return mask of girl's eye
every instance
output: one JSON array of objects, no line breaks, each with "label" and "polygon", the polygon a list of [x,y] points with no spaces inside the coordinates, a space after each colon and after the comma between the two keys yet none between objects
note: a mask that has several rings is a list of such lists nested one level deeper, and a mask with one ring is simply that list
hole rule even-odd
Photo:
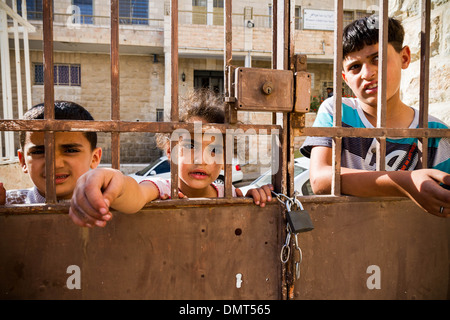
[{"label": "girl's eye", "polygon": [[196,147],[194,143],[184,143],[183,145],[182,143],[182,148],[191,150],[194,149],[196,148],[194,147]]},{"label": "girl's eye", "polygon": [[218,154],[224,153],[223,152],[223,148],[221,147],[216,147],[218,146],[211,148],[211,153]]}]

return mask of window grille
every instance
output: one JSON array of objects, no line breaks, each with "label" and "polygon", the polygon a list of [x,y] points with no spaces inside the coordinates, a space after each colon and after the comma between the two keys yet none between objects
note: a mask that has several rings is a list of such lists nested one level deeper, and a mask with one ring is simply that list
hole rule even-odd
[{"label": "window grille", "polygon": [[164,120],[164,109],[156,109],[156,121],[159,122],[163,122]]},{"label": "window grille", "polygon": [[[27,12],[27,19],[32,20],[42,20],[43,16],[42,11],[43,13],[43,0],[26,0]],[[18,1],[17,2],[17,6],[18,12],[21,16],[22,14],[22,1],[20,0]]]},{"label": "window grille", "polygon": [[[84,24],[93,24],[93,0],[73,0],[73,5],[78,6],[80,10],[80,19],[79,23]],[[75,20],[74,23],[76,23]]]},{"label": "window grille", "polygon": [[[54,75],[54,85],[67,86],[81,86],[81,66],[72,64],[55,64],[53,73]],[[35,85],[44,85],[44,65],[37,62],[34,66],[35,75],[34,80]]]},{"label": "window grille", "polygon": [[119,0],[119,24],[131,24],[148,25],[148,0]]}]

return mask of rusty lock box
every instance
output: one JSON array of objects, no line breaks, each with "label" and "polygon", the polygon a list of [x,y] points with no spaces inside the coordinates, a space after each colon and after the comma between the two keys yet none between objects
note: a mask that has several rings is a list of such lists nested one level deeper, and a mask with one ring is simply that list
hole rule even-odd
[{"label": "rusty lock box", "polygon": [[237,110],[254,111],[285,112],[292,112],[294,105],[294,75],[292,71],[288,70],[284,70],[257,68],[251,68],[239,67],[235,69],[235,105]]},{"label": "rusty lock box", "polygon": [[311,84],[311,77],[310,73],[303,71],[299,71],[295,73],[295,99],[294,112],[305,113],[309,111],[310,106]]}]

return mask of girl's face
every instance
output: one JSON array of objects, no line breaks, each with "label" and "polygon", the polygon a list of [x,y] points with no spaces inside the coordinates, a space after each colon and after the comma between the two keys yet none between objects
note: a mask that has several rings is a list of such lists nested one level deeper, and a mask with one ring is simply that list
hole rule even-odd
[{"label": "girl's face", "polygon": [[[189,197],[217,197],[216,189],[211,185],[218,177],[223,166],[224,157],[223,146],[223,139],[221,134],[195,133],[187,137],[185,135],[175,148],[173,155],[168,145],[167,153],[171,159],[175,154],[178,159],[172,159],[176,163],[178,163],[178,167],[179,187],[184,194]],[[195,117],[188,120],[188,122],[199,122],[206,123],[203,119]]]},{"label": "girl's face", "polygon": [[210,195],[211,190],[216,191],[209,186],[218,178],[223,165],[223,146],[222,141],[217,141],[212,137],[205,134],[200,136],[200,138],[194,137],[194,139],[184,139],[179,143],[178,152],[178,164],[179,186],[183,193],[187,195],[190,194],[195,195],[206,196]]}]

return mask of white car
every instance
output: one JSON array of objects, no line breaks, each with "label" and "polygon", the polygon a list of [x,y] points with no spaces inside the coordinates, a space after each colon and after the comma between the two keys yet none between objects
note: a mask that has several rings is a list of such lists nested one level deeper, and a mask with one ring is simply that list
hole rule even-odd
[{"label": "white car", "polygon": [[[149,178],[150,177],[160,177],[166,179],[170,179],[170,162],[167,156],[162,156],[144,168],[132,174],[128,175],[133,178],[138,182]],[[237,159],[233,159],[232,172],[232,182],[240,182],[243,178],[243,173],[239,164],[238,165]],[[224,183],[224,172],[222,169],[216,183]]]},{"label": "white car", "polygon": [[[309,163],[310,159],[306,157],[295,158],[294,165],[294,190],[298,192],[301,195],[312,195],[314,194],[311,187],[309,177]],[[263,174],[255,180],[248,185],[239,188],[242,192],[245,195],[249,189],[261,187],[264,185],[272,183],[271,180],[272,177],[270,169]]]}]

